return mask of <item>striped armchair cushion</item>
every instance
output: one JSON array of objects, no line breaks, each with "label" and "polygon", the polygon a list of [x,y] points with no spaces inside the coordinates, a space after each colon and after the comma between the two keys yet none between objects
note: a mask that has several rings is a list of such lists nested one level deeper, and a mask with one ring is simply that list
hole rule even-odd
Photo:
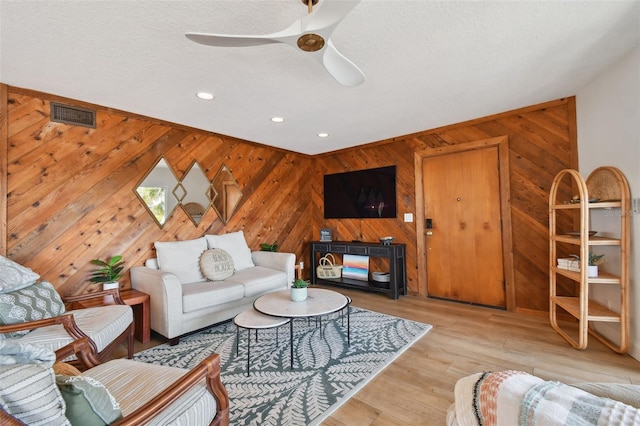
[{"label": "striped armchair cushion", "polygon": [[[126,330],[133,320],[133,315],[132,308],[127,305],[108,305],[110,306],[97,307],[68,311],[68,313],[73,313],[76,322],[79,328],[91,339],[95,342],[99,353],[118,336]],[[30,343],[36,343],[40,345],[45,345],[53,350],[59,349],[73,340],[60,324],[36,329],[19,338],[21,342]]]},{"label": "striped armchair cushion", "polygon": [[[126,359],[116,359],[92,368],[81,375],[91,377],[104,385],[120,404],[123,416],[127,416],[164,390],[180,377],[190,371],[173,367],[142,363]],[[200,384],[191,389],[184,395],[165,409],[149,423],[150,425],[165,424],[177,424],[194,425],[209,424],[216,414],[216,401],[208,391],[203,380]]]}]

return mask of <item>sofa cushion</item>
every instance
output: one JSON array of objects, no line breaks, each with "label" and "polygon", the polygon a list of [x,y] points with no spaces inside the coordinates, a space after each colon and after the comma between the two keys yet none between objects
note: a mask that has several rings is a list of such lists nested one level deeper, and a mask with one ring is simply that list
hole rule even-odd
[{"label": "sofa cushion", "polygon": [[230,277],[234,272],[234,267],[233,260],[229,254],[225,250],[217,248],[218,249],[209,249],[203,252],[199,261],[201,271],[205,278],[214,281],[220,281]]},{"label": "sofa cushion", "polygon": [[[65,307],[63,302],[53,285],[45,281],[8,293],[0,294],[0,324],[4,325],[15,324],[59,316],[65,312]],[[0,338],[7,337],[15,337],[27,334],[30,331],[26,330],[6,334],[8,335],[0,334]]]},{"label": "sofa cushion", "polygon": [[0,256],[0,293],[5,293],[14,291],[34,284],[40,277],[39,275],[29,268],[23,266],[3,256]]},{"label": "sofa cushion", "polygon": [[237,272],[225,281],[229,282],[234,282],[241,283],[244,288],[244,297],[252,297],[276,290],[282,290],[288,288],[287,278],[287,274],[284,272],[258,266]]},{"label": "sofa cushion", "polygon": [[209,248],[219,248],[223,249],[229,253],[233,260],[235,270],[238,271],[255,266],[252,259],[250,250],[247,244],[242,230],[240,231],[219,235],[206,235],[205,237]]},{"label": "sofa cushion", "polygon": [[65,415],[72,425],[79,425],[86,426],[111,424],[121,416],[120,408],[114,397],[109,392],[100,382],[90,377],[76,376],[56,375],[56,383],[65,401],[66,405]]},{"label": "sofa cushion", "polygon": [[236,282],[225,281],[221,281],[213,283],[209,281],[187,284],[182,286],[183,312],[192,312],[197,310],[219,305],[238,300],[243,298],[245,291],[242,285]]},{"label": "sofa cushion", "polygon": [[167,242],[155,242],[158,264],[160,270],[172,273],[176,275],[182,284],[204,281],[199,265],[199,260],[202,253],[208,248],[206,239],[203,237],[197,239],[181,241]]}]

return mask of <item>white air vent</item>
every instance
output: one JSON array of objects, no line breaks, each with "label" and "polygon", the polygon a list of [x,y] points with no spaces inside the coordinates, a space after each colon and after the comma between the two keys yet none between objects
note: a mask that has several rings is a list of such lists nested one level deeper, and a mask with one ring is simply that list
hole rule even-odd
[{"label": "white air vent", "polygon": [[53,102],[51,102],[51,108],[50,117],[51,121],[74,125],[85,126],[85,127],[96,128],[96,115],[95,111],[89,109],[78,107],[74,107]]}]

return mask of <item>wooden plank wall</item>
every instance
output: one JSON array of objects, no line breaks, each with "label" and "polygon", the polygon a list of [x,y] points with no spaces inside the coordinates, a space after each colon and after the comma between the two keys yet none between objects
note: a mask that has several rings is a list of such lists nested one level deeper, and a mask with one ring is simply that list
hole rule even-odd
[{"label": "wooden plank wall", "polygon": [[[320,156],[314,163],[315,170],[312,188],[312,200],[315,205],[314,234],[316,239],[321,226],[332,228],[337,236],[333,239],[376,241],[380,236],[393,235],[396,241],[407,244],[408,289],[413,293],[419,293],[415,223],[403,223],[404,212],[415,212],[415,193],[413,153],[426,149],[470,142],[505,135],[509,141],[512,231],[514,262],[516,311],[548,311],[548,197],[551,184],[557,172],[565,168],[577,168],[577,143],[575,131],[575,98],[568,98],[480,119],[415,134],[397,137],[391,140]],[[394,220],[324,220],[322,216],[322,178],[323,174],[390,165],[398,165],[398,218]]]},{"label": "wooden plank wall", "polygon": [[[309,157],[227,137],[68,100],[20,89],[9,88],[8,101],[7,257],[32,268],[56,286],[62,294],[77,294],[98,289],[86,279],[93,268],[89,260],[122,254],[128,267],[139,265],[153,255],[153,242],[194,238],[207,234],[243,230],[250,247],[258,249],[260,243],[277,241],[282,250],[301,254],[310,236],[311,203],[305,177],[311,161]],[[244,195],[240,205],[227,225],[223,225],[212,208],[207,211],[199,226],[195,226],[182,209],[178,208],[161,230],[134,193],[134,189],[162,154],[180,179],[196,159],[210,180],[224,163],[231,170]],[[97,111],[97,129],[50,122],[49,117],[50,99],[70,105],[87,106]],[[128,275],[121,283],[122,287],[130,287]]]},{"label": "wooden plank wall", "polygon": [[[548,311],[548,194],[553,177],[562,168],[577,168],[577,147],[575,131],[575,98],[568,98],[446,127],[398,137],[352,149],[310,157],[236,139],[31,91],[9,87],[6,118],[8,123],[7,233],[6,238],[7,256],[32,268],[56,285],[63,294],[77,294],[97,289],[86,280],[91,270],[90,259],[122,253],[129,268],[153,256],[152,242],[194,238],[205,234],[244,230],[250,246],[256,249],[260,243],[277,241],[283,251],[295,252],[308,269],[308,241],[318,238],[320,227],[333,228],[334,239],[376,241],[381,236],[391,235],[407,246],[407,274],[409,292],[419,294],[415,224],[402,221],[403,213],[415,211],[414,153],[429,148],[463,143],[504,135],[509,138],[512,229],[517,309],[523,311]],[[209,209],[197,228],[179,208],[160,230],[132,191],[160,155],[164,156],[180,177],[196,158],[210,179],[224,163],[229,167],[244,193],[241,205],[226,226]],[[398,218],[369,220],[324,220],[322,211],[324,174],[384,166],[397,165]],[[49,103],[51,99],[72,105],[87,106],[97,109],[98,127],[93,129],[49,122]],[[126,278],[123,287],[131,285]]]}]

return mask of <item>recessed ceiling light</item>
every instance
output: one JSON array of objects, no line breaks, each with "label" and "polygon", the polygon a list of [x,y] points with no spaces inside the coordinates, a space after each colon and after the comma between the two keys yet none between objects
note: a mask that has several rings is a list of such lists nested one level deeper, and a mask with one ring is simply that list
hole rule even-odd
[{"label": "recessed ceiling light", "polygon": [[195,95],[199,98],[205,100],[212,100],[214,99],[214,95],[210,93],[206,92],[199,92]]},{"label": "recessed ceiling light", "polygon": [[271,120],[272,122],[277,123],[281,123],[285,121],[283,117],[272,117]]},{"label": "recessed ceiling light", "polygon": [[329,134],[327,133],[321,132],[323,133],[318,133],[318,135],[317,136],[321,138],[325,138],[329,136]]}]

